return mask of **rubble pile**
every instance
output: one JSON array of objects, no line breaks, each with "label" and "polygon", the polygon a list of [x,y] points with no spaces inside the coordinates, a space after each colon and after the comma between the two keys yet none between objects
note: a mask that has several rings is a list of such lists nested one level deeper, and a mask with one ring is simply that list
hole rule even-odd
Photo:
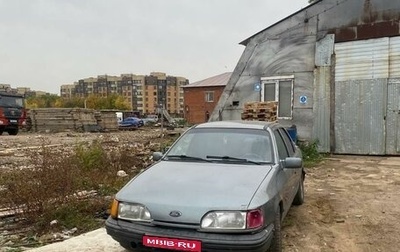
[{"label": "rubble pile", "polygon": [[72,108],[41,108],[39,109],[32,109],[28,111],[29,123],[29,130],[36,132],[61,132],[65,131],[82,132],[113,131],[117,131],[118,129],[117,117],[114,111],[97,111],[92,109]]},{"label": "rubble pile", "polygon": [[[161,132],[160,128],[145,127],[135,131],[123,131],[102,133],[72,132],[53,133],[43,134],[26,132],[16,136],[4,135],[0,136],[0,170],[21,169],[32,168],[32,158],[37,157],[44,147],[48,148],[62,155],[66,155],[74,150],[78,145],[85,145],[100,144],[107,155],[121,155],[117,158],[123,158],[125,153],[130,165],[127,170],[121,170],[115,173],[115,177],[131,177],[134,172],[144,169],[153,163],[152,154],[155,151],[161,151],[162,147],[176,138],[179,133],[185,129],[178,129],[179,132]],[[29,247],[66,239],[73,236],[73,232],[79,233],[79,230],[67,230],[64,232],[56,231],[53,233],[36,237],[29,236],[29,230],[17,229],[18,221],[12,214],[10,215],[5,209],[4,215],[0,215],[0,251],[12,247],[20,247],[20,245]],[[99,197],[98,191],[93,190],[76,192],[75,197],[84,199]],[[51,225],[57,225],[57,220],[54,220]]]}]

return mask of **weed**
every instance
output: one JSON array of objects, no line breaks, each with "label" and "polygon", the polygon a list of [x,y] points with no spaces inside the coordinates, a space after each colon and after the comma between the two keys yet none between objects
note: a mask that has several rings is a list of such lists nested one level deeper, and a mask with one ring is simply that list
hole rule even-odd
[{"label": "weed", "polygon": [[[99,218],[103,218],[105,213],[109,207],[110,199],[123,185],[141,169],[146,165],[133,148],[119,149],[105,149],[100,141],[89,144],[79,144],[71,150],[65,149],[63,151],[47,148],[44,141],[41,149],[31,154],[31,161],[32,167],[28,168],[0,171],[0,180],[2,187],[0,191],[0,206],[13,209],[25,220],[25,224],[33,226],[34,232],[43,233],[55,229],[49,225],[52,220],[58,220],[58,229],[78,228],[78,233],[86,232],[100,226]],[[130,176],[122,177],[117,177],[118,170],[123,170]],[[89,197],[82,192],[94,192]]]},{"label": "weed", "polygon": [[321,162],[324,157],[324,154],[321,154],[318,150],[318,141],[315,141],[311,142],[299,142],[298,144],[302,152],[303,156],[304,165],[307,167],[309,167]]},{"label": "weed", "polygon": [[94,141],[90,147],[89,147],[82,143],[78,145],[75,149],[75,155],[82,169],[89,171],[96,169],[100,169],[104,168],[103,164],[105,163],[105,154],[103,149],[100,143],[96,141],[95,142]]}]

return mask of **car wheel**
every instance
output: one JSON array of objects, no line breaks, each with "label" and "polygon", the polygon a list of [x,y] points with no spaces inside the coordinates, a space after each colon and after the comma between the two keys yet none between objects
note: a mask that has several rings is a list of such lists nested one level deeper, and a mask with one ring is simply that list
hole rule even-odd
[{"label": "car wheel", "polygon": [[126,251],[135,252],[136,250],[131,247],[129,243],[119,242],[120,246],[124,248]]},{"label": "car wheel", "polygon": [[270,248],[269,247],[268,252],[281,252],[282,250],[282,242],[281,223],[281,216],[280,209],[278,209],[277,213],[276,213],[274,221],[273,238]]},{"label": "car wheel", "polygon": [[302,205],[304,202],[304,176],[302,176],[302,178],[299,184],[299,186],[297,192],[293,201],[293,205]]},{"label": "car wheel", "polygon": [[8,130],[8,134],[11,135],[17,135],[19,130],[18,131],[18,127],[17,129],[12,129]]}]

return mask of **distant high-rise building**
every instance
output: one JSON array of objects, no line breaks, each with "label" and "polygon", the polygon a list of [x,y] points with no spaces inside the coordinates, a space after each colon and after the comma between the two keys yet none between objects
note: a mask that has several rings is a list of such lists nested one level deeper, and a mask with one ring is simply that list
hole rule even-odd
[{"label": "distant high-rise building", "polygon": [[0,91],[7,92],[11,91],[11,85],[9,84],[0,84]]},{"label": "distant high-rise building", "polygon": [[61,96],[65,98],[78,97],[86,97],[92,94],[102,97],[106,97],[111,94],[117,94],[123,96],[125,100],[130,106],[133,111],[138,111],[144,114],[156,113],[162,107],[167,110],[170,114],[183,115],[183,87],[189,83],[188,79],[181,77],[168,76],[164,73],[158,72],[153,72],[148,75],[122,74],[120,76],[100,75],[95,78],[93,77],[82,79],[75,83],[61,86]]}]

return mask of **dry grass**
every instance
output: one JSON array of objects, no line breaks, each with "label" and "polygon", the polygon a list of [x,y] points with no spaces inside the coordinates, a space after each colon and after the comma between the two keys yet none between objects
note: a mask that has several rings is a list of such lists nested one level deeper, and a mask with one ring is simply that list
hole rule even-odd
[{"label": "dry grass", "polygon": [[[24,224],[33,226],[34,232],[41,233],[47,232],[55,228],[50,226],[51,220],[57,220],[59,229],[78,228],[78,233],[86,232],[102,225],[101,218],[105,215],[111,201],[111,197],[131,178],[142,168],[146,165],[144,159],[138,157],[135,148],[112,148],[106,149],[101,142],[85,143],[79,144],[71,150],[60,150],[47,148],[45,141],[41,149],[30,155],[32,168],[17,169],[0,171],[0,183],[3,187],[0,191],[0,205],[16,211],[18,217],[24,219]],[[125,177],[117,177],[118,170],[123,170],[129,175]]]}]

